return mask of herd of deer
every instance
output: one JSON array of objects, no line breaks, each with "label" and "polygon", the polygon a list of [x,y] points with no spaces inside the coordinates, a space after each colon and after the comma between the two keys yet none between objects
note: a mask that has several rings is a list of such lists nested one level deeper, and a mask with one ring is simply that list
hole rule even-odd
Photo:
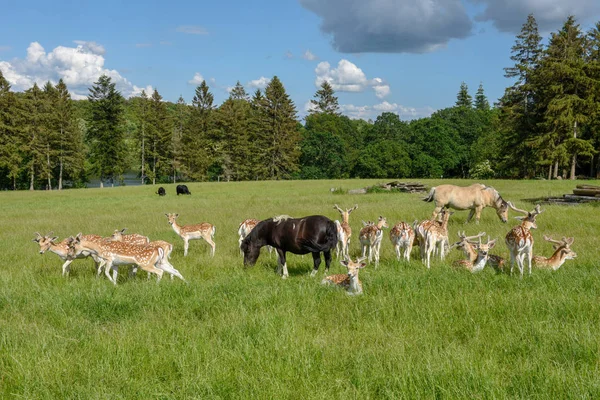
[{"label": "herd of deer", "polygon": [[[432,255],[438,255],[442,261],[450,249],[455,248],[464,252],[465,258],[454,263],[456,267],[479,273],[487,265],[501,272],[507,270],[507,263],[500,256],[489,254],[496,244],[497,239],[481,242],[485,232],[481,232],[474,236],[466,236],[465,232],[458,232],[459,241],[449,246],[448,222],[451,215],[449,208],[472,210],[469,219],[476,213],[478,223],[482,207],[494,207],[503,223],[507,221],[508,208],[520,213],[521,223],[510,230],[504,239],[510,254],[510,275],[516,262],[522,278],[526,262],[531,275],[532,264],[540,268],[556,270],[567,260],[578,256],[570,247],[575,239],[563,237],[560,241],[544,235],[545,240],[553,243],[555,251],[551,257],[532,256],[534,240],[530,230],[537,228],[536,217],[543,212],[538,204],[532,212],[516,208],[511,202],[504,201],[495,189],[477,184],[466,188],[462,188],[451,185],[442,185],[432,189],[425,201],[436,201],[436,207],[431,219],[413,223],[399,222],[392,227],[389,234],[397,259],[409,261],[413,247],[418,244],[422,261],[429,270]],[[126,235],[123,230],[114,230],[112,237],[104,238],[97,235],[77,235],[57,243],[51,232],[44,236],[36,232],[34,241],[39,244],[41,254],[49,251],[58,255],[64,262],[62,269],[63,276],[69,273],[71,263],[76,259],[92,257],[95,262],[98,276],[104,271],[107,278],[116,285],[119,265],[134,264],[133,274],[140,268],[156,275],[159,282],[164,272],[185,281],[181,273],[170,264],[169,259],[174,245],[162,240],[150,241],[148,237],[137,234]],[[362,294],[362,286],[358,277],[358,270],[366,266],[365,259],[370,263],[373,259],[376,267],[379,263],[383,229],[388,227],[386,218],[380,216],[377,222],[364,222],[359,234],[362,256],[355,261],[350,258],[349,250],[352,233],[348,217],[359,205],[344,210],[336,204],[334,208],[340,213],[342,221],[334,221],[337,229],[338,242],[336,248],[337,256],[348,270],[348,274],[329,275],[323,279],[323,284],[334,284],[346,288],[349,294]],[[209,223],[183,226],[175,222],[179,214],[165,214],[174,232],[184,240],[184,256],[188,256],[189,240],[204,239],[211,248],[211,257],[215,252],[215,226]],[[256,219],[247,219],[240,224],[238,231],[240,247],[243,240],[260,221]],[[470,192],[461,193],[459,189],[466,189]],[[468,193],[473,194],[467,202]]]}]

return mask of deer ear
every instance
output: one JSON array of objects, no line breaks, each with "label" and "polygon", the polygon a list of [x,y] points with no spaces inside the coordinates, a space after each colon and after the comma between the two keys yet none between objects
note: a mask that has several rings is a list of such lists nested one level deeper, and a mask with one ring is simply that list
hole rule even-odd
[{"label": "deer ear", "polygon": [[165,213],[164,215],[168,218],[169,218],[169,214]]},{"label": "deer ear", "polygon": [[55,236],[51,238],[50,241],[53,242],[58,239],[58,236]]},{"label": "deer ear", "polygon": [[491,249],[495,246],[496,242],[496,239],[495,239],[487,244],[489,244],[489,249]]},{"label": "deer ear", "polygon": [[361,262],[358,268],[362,268],[366,267],[367,264],[363,262]]},{"label": "deer ear", "polygon": [[123,230],[122,228],[120,232],[123,234],[126,230],[126,228],[123,228]]},{"label": "deer ear", "polygon": [[174,214],[174,217],[178,217],[179,216],[178,212],[177,214]]},{"label": "deer ear", "polygon": [[348,261],[346,260],[340,260],[341,265],[345,266],[346,268],[348,265]]}]

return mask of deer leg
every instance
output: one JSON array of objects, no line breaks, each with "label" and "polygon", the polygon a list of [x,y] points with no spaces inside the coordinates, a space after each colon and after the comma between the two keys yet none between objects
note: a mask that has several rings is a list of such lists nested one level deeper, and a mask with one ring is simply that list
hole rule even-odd
[{"label": "deer leg", "polygon": [[104,268],[106,264],[106,260],[102,259],[100,259],[100,262],[98,266],[97,267],[97,273],[96,277],[99,278],[99,277],[102,272],[103,266]]},{"label": "deer leg", "polygon": [[74,261],[71,259],[69,259],[63,264],[62,269],[62,276],[68,275],[70,271],[69,265]]},{"label": "deer leg", "polygon": [[113,280],[115,283],[116,285],[118,274],[118,266],[113,266],[112,269],[112,276]]},{"label": "deer leg", "polygon": [[117,282],[112,278],[110,272],[112,268],[112,260],[108,260],[105,265],[104,271],[105,273],[105,275],[109,280],[111,282],[116,286]]},{"label": "deer leg", "polygon": [[531,276],[532,272],[532,250],[531,247],[527,253],[528,264],[528,268],[529,276]]},{"label": "deer leg", "polygon": [[188,252],[189,245],[189,241],[188,238],[184,238],[184,257],[187,256]]},{"label": "deer leg", "polygon": [[162,269],[157,268],[153,265],[149,264],[143,264],[145,265],[140,265],[141,268],[149,273],[153,273],[157,275],[157,284],[159,283],[161,279],[164,272]]},{"label": "deer leg", "polygon": [[313,271],[311,272],[311,276],[315,276],[318,271],[321,261],[320,253],[318,252],[314,252],[312,253],[314,268],[313,266]]},{"label": "deer leg", "polygon": [[401,256],[400,253],[400,245],[397,241],[395,244],[394,242],[394,247],[397,258],[397,261],[400,261]]}]

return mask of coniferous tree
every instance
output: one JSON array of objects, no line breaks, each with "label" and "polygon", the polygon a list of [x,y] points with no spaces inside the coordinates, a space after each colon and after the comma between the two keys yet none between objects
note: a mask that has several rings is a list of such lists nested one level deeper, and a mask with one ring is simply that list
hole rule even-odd
[{"label": "coniferous tree", "polygon": [[213,162],[216,150],[213,146],[214,126],[213,116],[214,108],[214,97],[205,81],[204,81],[195,89],[195,95],[192,101],[192,106],[189,119],[182,140],[186,175],[191,178],[197,180],[204,180],[207,176],[209,167]]},{"label": "coniferous tree", "polygon": [[23,124],[18,124],[17,120],[19,113],[19,105],[17,102],[17,98],[11,90],[10,84],[4,77],[0,69],[0,169],[4,167],[6,175],[12,182],[13,191],[17,189],[17,179],[22,168],[23,156],[22,152],[24,143],[23,142],[22,131],[18,128]]},{"label": "coniferous tree", "polygon": [[490,108],[490,106],[486,96],[484,92],[483,86],[480,82],[480,84],[475,97],[475,105],[474,103],[475,109],[476,109],[480,111],[488,111]]},{"label": "coniferous tree", "polygon": [[59,124],[56,107],[58,103],[58,92],[49,80],[44,86],[43,91],[43,96],[42,123],[44,126],[44,141],[46,161],[44,170],[47,180],[47,189],[52,190],[52,161],[59,152],[58,148],[60,143]]},{"label": "coniferous tree", "polygon": [[335,93],[331,85],[326,81],[321,84],[321,88],[314,94],[315,99],[310,100],[312,106],[310,112],[311,114],[316,113],[326,113],[334,115],[340,115],[339,110],[338,98],[335,95]]},{"label": "coniferous tree", "polygon": [[[586,73],[589,78],[600,83],[600,22],[598,22],[589,31],[587,35],[586,62]],[[596,165],[594,168],[594,157],[590,164],[590,176],[600,177],[600,156],[597,155],[600,150],[600,95],[596,94],[594,102],[596,106],[591,108],[590,119],[588,126],[591,138],[594,142],[594,147],[597,151],[596,156]]]},{"label": "coniferous tree", "polygon": [[189,110],[181,94],[176,105],[176,112],[174,128],[171,145],[172,157],[172,165],[173,183],[176,183],[177,179],[178,171],[180,171],[182,164],[181,160],[183,152],[182,145],[182,140],[184,132],[184,127],[188,118]]},{"label": "coniferous tree", "polygon": [[62,190],[63,186],[63,182],[65,174],[73,179],[83,171],[84,155],[84,145],[82,139],[81,131],[75,117],[72,101],[66,85],[61,78],[56,86],[56,104],[54,108],[56,113],[59,137],[57,150],[59,169],[58,186],[58,190]]},{"label": "coniferous tree", "polygon": [[462,82],[458,93],[457,96],[456,106],[458,107],[462,107],[471,108],[472,106],[472,97],[469,93],[467,84],[464,82]]},{"label": "coniferous tree", "polygon": [[125,146],[122,120],[124,111],[123,106],[124,99],[120,93],[116,90],[115,85],[108,76],[102,75],[89,91],[88,99],[91,113],[89,122],[88,139],[90,150],[90,160],[94,170],[100,176],[100,186],[103,187],[103,181],[121,176],[125,168]]},{"label": "coniferous tree", "polygon": [[149,106],[149,100],[146,92],[143,89],[137,99],[133,99],[135,107],[135,113],[138,124],[137,137],[139,143],[140,155],[140,160],[141,164],[140,168],[141,178],[141,183],[145,184],[147,171],[146,167],[147,163],[147,154],[146,149],[148,138],[148,132]]},{"label": "coniferous tree", "polygon": [[248,95],[245,90],[243,86],[238,80],[235,86],[232,90],[231,90],[229,98],[235,100],[244,100],[248,101],[249,100]]},{"label": "coniferous tree", "polygon": [[149,122],[148,126],[149,130],[149,136],[151,144],[150,154],[152,169],[152,184],[156,184],[157,176],[170,173],[169,161],[171,157],[170,146],[171,141],[169,121],[166,107],[159,92],[155,89],[152,95],[150,105]]},{"label": "coniferous tree", "polygon": [[29,180],[29,190],[35,190],[35,181],[40,175],[45,178],[46,156],[44,116],[44,95],[42,91],[35,82],[33,87],[25,91],[23,115],[24,129],[24,133],[25,139],[22,143],[22,147],[25,158],[25,165],[28,172]]}]

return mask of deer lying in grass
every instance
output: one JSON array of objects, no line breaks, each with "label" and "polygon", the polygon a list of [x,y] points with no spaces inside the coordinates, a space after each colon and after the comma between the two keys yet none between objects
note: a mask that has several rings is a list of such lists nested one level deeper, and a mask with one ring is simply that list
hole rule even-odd
[{"label": "deer lying in grass", "polygon": [[431,224],[425,232],[425,246],[426,265],[429,270],[430,266],[430,261],[432,253],[438,248],[441,260],[444,260],[447,248],[449,247],[448,240],[448,222],[449,218],[453,213],[446,210],[443,213],[441,225],[435,224]]},{"label": "deer lying in grass", "polygon": [[184,240],[184,256],[187,256],[190,240],[203,239],[211,246],[211,256],[214,256],[216,244],[214,242],[215,227],[209,223],[203,223],[185,226],[181,226],[177,224],[176,220],[179,215],[180,214],[171,213],[165,214],[174,231]]},{"label": "deer lying in grass", "polygon": [[380,253],[380,248],[383,235],[383,229],[388,227],[385,217],[380,216],[376,225],[374,224],[368,224],[361,229],[359,234],[359,238],[362,248],[362,257],[364,258],[368,248],[368,262],[370,263],[373,257],[375,258],[375,266],[377,267],[379,263]]},{"label": "deer lying in grass", "polygon": [[543,212],[538,203],[533,211],[529,212],[515,207],[510,201],[508,206],[515,211],[525,214],[524,216],[514,218],[522,220],[521,224],[511,229],[507,234],[505,238],[505,242],[510,252],[511,264],[510,272],[512,276],[515,261],[519,269],[521,278],[523,277],[524,261],[527,256],[529,275],[531,275],[532,261],[532,253],[534,240],[530,230],[537,228],[536,219],[537,215]]},{"label": "deer lying in grass", "polygon": [[367,265],[363,262],[365,258],[361,257],[355,262],[350,259],[341,260],[340,263],[348,268],[348,274],[338,274],[327,276],[322,280],[322,284],[337,285],[346,289],[348,295],[359,295],[363,293],[362,283],[360,281],[358,277],[359,269],[363,268]]},{"label": "deer lying in grass", "polygon": [[[472,240],[485,235],[485,232],[481,232],[475,236],[466,237],[464,232],[461,234],[459,231],[458,235],[461,240],[453,244],[450,248],[456,248],[463,251],[468,260],[473,263],[477,258],[477,248],[476,250],[477,243],[472,242]],[[501,257],[497,255],[488,254],[487,264],[494,269],[499,272],[503,272],[505,265],[505,260]]]},{"label": "deer lying in grass", "polygon": [[140,245],[144,245],[149,243],[150,241],[148,237],[137,233],[131,234],[124,234],[126,228],[119,230],[115,230],[111,236],[111,240],[121,242],[132,244]]},{"label": "deer lying in grass", "polygon": [[358,208],[357,204],[353,207],[345,210],[341,209],[336,203],[333,208],[339,212],[342,217],[342,222],[335,220],[334,222],[336,226],[338,234],[338,243],[336,247],[336,255],[339,259],[341,253],[342,257],[349,258],[349,250],[350,240],[352,232],[349,223],[349,216],[352,212]]},{"label": "deer lying in grass", "polygon": [[[496,243],[496,239],[490,241],[489,235],[486,245],[481,242],[481,236],[475,236],[479,238],[479,243],[474,246],[474,250],[476,250],[476,256],[474,260],[471,260],[471,258],[464,260],[458,260],[455,264],[455,266],[467,269],[468,270],[473,273],[479,272],[483,270],[488,260],[489,255],[489,251],[494,247]],[[473,255],[469,254],[469,258]]]},{"label": "deer lying in grass", "polygon": [[[40,247],[39,253],[43,254],[48,250],[53,253],[58,255],[65,262],[62,266],[62,275],[64,276],[69,274],[70,270],[70,264],[76,259],[82,259],[91,256],[94,260],[97,269],[102,261],[95,255],[88,252],[83,252],[76,257],[69,257],[68,253],[69,251],[68,238],[58,243],[54,242],[59,238],[56,236],[51,238],[52,232],[48,233],[45,237],[36,232],[33,241],[38,243]],[[102,237],[95,235],[83,235],[88,240],[102,240]]]},{"label": "deer lying in grass", "polygon": [[555,252],[550,258],[539,256],[533,256],[533,264],[538,268],[545,269],[558,270],[563,265],[566,260],[577,258],[577,254],[569,247],[574,243],[574,238],[569,238],[563,237],[562,240],[555,240],[550,237],[544,235],[544,240],[553,243]]},{"label": "deer lying in grass", "polygon": [[415,232],[413,228],[408,223],[404,222],[399,222],[393,226],[390,232],[389,236],[395,251],[398,261],[400,261],[401,255],[401,250],[403,250],[403,256],[406,261],[410,261],[410,256],[415,239]]}]

